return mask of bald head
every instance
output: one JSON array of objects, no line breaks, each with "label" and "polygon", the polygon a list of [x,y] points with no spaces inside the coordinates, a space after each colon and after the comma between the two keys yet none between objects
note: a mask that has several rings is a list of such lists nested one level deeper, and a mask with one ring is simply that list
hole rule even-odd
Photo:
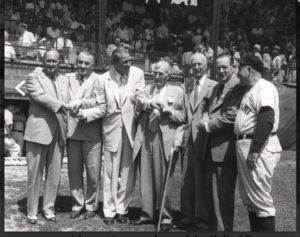
[{"label": "bald head", "polygon": [[191,56],[190,61],[190,65],[192,65],[192,63],[201,61],[203,64],[207,64],[207,59],[205,55],[201,53],[197,52],[198,53],[195,53]]},{"label": "bald head", "polygon": [[44,67],[45,71],[48,76],[52,77],[57,74],[58,70],[59,63],[59,59],[60,55],[59,54],[56,50],[52,49],[50,50],[48,50],[44,55]]},{"label": "bald head", "polygon": [[205,74],[207,70],[207,60],[205,55],[201,53],[196,53],[192,55],[190,59],[190,64],[192,71],[192,75],[198,80],[202,78]]}]

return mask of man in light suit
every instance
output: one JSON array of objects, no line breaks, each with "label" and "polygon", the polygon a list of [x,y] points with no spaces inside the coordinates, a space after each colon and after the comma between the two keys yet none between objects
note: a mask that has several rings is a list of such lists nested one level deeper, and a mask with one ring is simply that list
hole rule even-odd
[{"label": "man in light suit", "polygon": [[183,131],[183,139],[182,143],[183,153],[183,173],[181,195],[181,211],[182,217],[178,225],[183,228],[191,226],[200,229],[208,229],[212,221],[212,215],[210,215],[211,197],[209,194],[211,189],[210,180],[207,176],[209,173],[211,158],[210,152],[206,148],[209,137],[196,126],[201,117],[206,117],[205,113],[203,113],[206,109],[212,90],[217,83],[206,76],[207,64],[207,58],[201,53],[196,53],[191,56],[190,62],[191,72],[191,78],[187,78],[184,85],[185,95],[184,100],[187,119]]},{"label": "man in light suit", "polygon": [[66,138],[67,127],[66,126],[67,114],[66,112],[68,100],[68,84],[66,78],[58,73],[59,57],[59,53],[53,49],[45,53],[44,68],[38,67],[26,77],[26,84],[29,95],[30,103],[29,114],[25,131],[24,140],[26,140],[27,154],[28,179],[27,202],[27,222],[33,224],[37,224],[38,206],[39,196],[42,177],[44,166],[46,170],[46,175],[43,202],[43,214],[46,219],[50,221],[55,221],[55,212],[54,205],[58,190],[60,179],[60,173]]},{"label": "man in light suit", "polygon": [[235,142],[236,138],[233,132],[233,127],[239,105],[245,91],[244,88],[238,85],[239,80],[234,73],[234,60],[228,55],[218,55],[216,62],[218,84],[213,90],[209,105],[209,119],[199,121],[198,125],[200,130],[205,131],[211,136],[211,142],[207,147],[211,149],[212,157],[212,177],[213,193],[214,215],[214,231],[233,231],[234,206],[235,186],[236,186],[237,172]]},{"label": "man in light suit", "polygon": [[[99,77],[93,93],[95,102],[98,106],[87,109],[80,109],[78,113],[77,117],[88,122],[102,118],[102,125],[104,149],[103,198],[104,223],[110,225],[114,223],[115,217],[119,223],[124,223],[128,221],[128,208],[131,198],[131,194],[135,178],[135,171],[132,156],[133,145],[136,133],[137,123],[135,117],[135,113],[134,106],[143,106],[146,100],[144,92],[144,88],[145,84],[143,71],[138,68],[130,65],[132,59],[127,49],[122,48],[116,48],[112,54],[112,66],[110,70]],[[101,108],[102,104],[106,104],[106,111]]]},{"label": "man in light suit", "polygon": [[[98,194],[100,182],[100,177],[102,150],[102,142],[101,125],[100,118],[89,123],[80,120],[71,111],[71,115],[68,120],[68,143],[67,147],[68,155],[68,171],[72,201],[72,211],[70,214],[70,218],[78,218],[81,214],[84,208],[85,208],[84,218],[87,219],[95,216],[98,206]],[[74,106],[84,100],[91,98],[92,91],[99,77],[99,75],[93,72],[94,66],[94,56],[85,50],[79,53],[77,60],[77,66],[78,72],[66,74],[69,82],[70,105]],[[84,188],[83,171],[84,165],[86,169],[87,183],[86,195],[84,193]]]},{"label": "man in light suit", "polygon": [[[184,123],[185,116],[183,100],[184,92],[182,88],[167,83],[171,70],[169,62],[161,61],[154,64],[152,70],[154,77],[154,85],[147,86],[145,90],[146,96],[149,100],[157,101],[161,106],[161,110],[153,109],[142,112],[138,127],[134,145],[134,150],[133,154],[134,160],[141,151],[139,163],[140,167],[141,189],[142,214],[138,220],[131,221],[137,225],[151,223],[154,221],[154,216],[156,208],[156,202],[160,208],[163,192],[163,185],[168,168],[172,148],[177,152],[181,144],[180,136],[178,136],[180,129],[180,125]],[[161,231],[169,231],[172,227],[172,208],[171,204],[172,184],[172,173],[169,180],[169,186],[162,214]]]}]

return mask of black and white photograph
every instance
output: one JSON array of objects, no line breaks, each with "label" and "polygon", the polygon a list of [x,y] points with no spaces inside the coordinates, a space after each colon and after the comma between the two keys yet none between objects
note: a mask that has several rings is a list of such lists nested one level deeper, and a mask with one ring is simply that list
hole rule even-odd
[{"label": "black and white photograph", "polygon": [[299,55],[300,40],[296,41],[299,24],[296,20],[296,9],[300,7],[300,0],[52,0],[4,0],[4,86],[2,90],[3,124],[4,167],[3,233],[73,233],[78,234],[108,232],[114,235],[122,232],[164,234],[183,236],[208,236],[240,233],[246,237],[262,234],[281,234],[294,237],[300,227],[297,212],[297,189],[296,94],[298,80],[296,59]]}]

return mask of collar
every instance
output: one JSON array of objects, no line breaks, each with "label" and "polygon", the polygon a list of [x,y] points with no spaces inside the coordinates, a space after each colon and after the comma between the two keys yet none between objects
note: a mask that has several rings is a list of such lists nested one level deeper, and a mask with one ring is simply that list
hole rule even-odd
[{"label": "collar", "polygon": [[[200,88],[201,87],[202,87],[206,79],[206,75],[203,75],[201,79],[199,79]],[[194,85],[196,85],[196,81],[197,79],[194,80]]]}]

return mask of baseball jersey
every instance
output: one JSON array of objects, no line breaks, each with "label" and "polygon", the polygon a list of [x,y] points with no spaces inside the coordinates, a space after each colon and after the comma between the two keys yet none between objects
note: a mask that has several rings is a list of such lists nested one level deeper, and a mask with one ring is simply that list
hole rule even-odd
[{"label": "baseball jersey", "polygon": [[244,96],[237,114],[236,119],[234,126],[234,133],[238,135],[240,134],[245,135],[249,135],[249,134],[253,135],[255,132],[259,112],[261,107],[266,106],[271,107],[274,111],[274,123],[273,128],[271,132],[273,133],[277,131],[279,122],[279,97],[278,92],[275,86],[270,82],[264,79],[260,78],[257,82]]}]

